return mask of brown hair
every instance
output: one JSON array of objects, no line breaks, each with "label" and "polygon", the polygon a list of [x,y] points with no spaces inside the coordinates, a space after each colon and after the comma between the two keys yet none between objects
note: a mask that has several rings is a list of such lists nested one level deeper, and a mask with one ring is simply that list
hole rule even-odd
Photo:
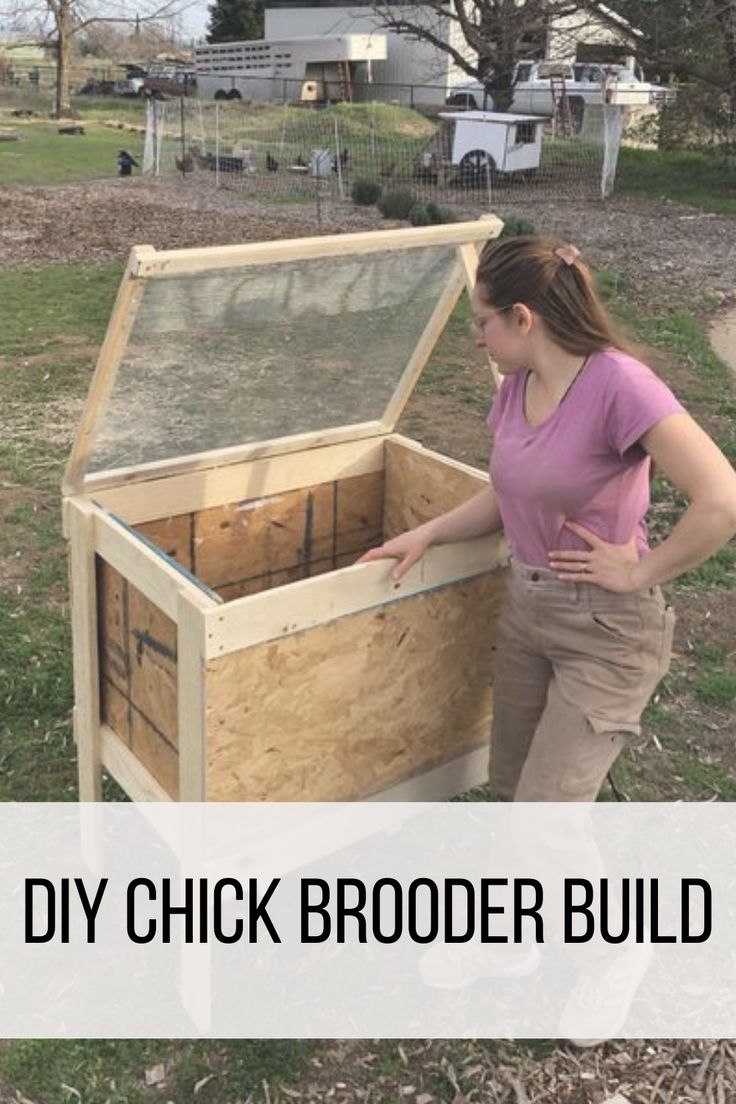
[{"label": "brown hair", "polygon": [[636,356],[636,346],[612,320],[600,298],[590,269],[581,259],[575,247],[556,239],[520,236],[498,242],[494,240],[487,242],[482,251],[477,272],[477,280],[481,296],[490,307],[505,308],[515,303],[524,303],[541,318],[554,341],[569,353],[583,355],[611,346]]}]

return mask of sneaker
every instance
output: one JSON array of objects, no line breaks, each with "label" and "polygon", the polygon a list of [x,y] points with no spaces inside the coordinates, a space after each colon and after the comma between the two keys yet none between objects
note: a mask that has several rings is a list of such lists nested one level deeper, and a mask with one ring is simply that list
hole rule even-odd
[{"label": "sneaker", "polygon": [[559,1023],[559,1035],[579,1047],[592,1047],[616,1037],[626,1022],[632,1002],[650,964],[653,952],[649,943],[633,945],[614,957],[605,960],[581,973],[568,998]]},{"label": "sneaker", "polygon": [[445,989],[463,989],[484,978],[519,978],[527,976],[537,970],[541,961],[540,951],[535,943],[529,947],[498,949],[474,942],[459,944],[436,944],[423,953],[419,961],[419,974],[425,985]]}]

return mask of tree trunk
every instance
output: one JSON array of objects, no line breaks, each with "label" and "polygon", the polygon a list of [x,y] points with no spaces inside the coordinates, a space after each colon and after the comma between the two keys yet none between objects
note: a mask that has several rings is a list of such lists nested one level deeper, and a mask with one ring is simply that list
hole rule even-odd
[{"label": "tree trunk", "polygon": [[69,68],[71,55],[73,24],[70,0],[60,0],[58,7],[55,12],[57,32],[57,63],[55,113],[57,118],[71,116],[72,112],[69,87]]},{"label": "tree trunk", "polygon": [[729,98],[730,131],[736,126],[736,0],[730,0],[717,6],[714,13],[722,33],[727,65],[728,82],[727,91]]}]

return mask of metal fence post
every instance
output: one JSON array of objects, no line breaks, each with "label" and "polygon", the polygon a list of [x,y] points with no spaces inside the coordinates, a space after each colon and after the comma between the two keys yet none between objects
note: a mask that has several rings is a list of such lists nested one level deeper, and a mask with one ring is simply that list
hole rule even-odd
[{"label": "metal fence post", "polygon": [[338,121],[337,115],[333,119],[334,127],[336,154],[336,166],[338,181],[338,188],[341,201],[345,198],[344,194],[340,145]]},{"label": "metal fence post", "polygon": [[220,158],[220,141],[219,118],[219,109],[220,105],[216,101],[215,106],[215,180],[216,188],[219,188]]},{"label": "metal fence post", "polygon": [[182,165],[181,170],[183,179],[186,179],[186,149],[185,126],[185,120],[184,97],[180,97],[180,137],[181,143]]}]

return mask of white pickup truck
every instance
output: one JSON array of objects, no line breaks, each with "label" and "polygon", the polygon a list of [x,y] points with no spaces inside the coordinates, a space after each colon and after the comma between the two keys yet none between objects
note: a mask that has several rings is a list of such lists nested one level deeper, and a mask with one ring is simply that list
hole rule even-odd
[{"label": "white pickup truck", "polygon": [[[608,103],[623,106],[644,106],[665,101],[674,94],[666,87],[645,81],[641,72],[633,63],[626,65],[571,62],[523,61],[516,65],[512,103],[504,109],[516,113],[552,116],[558,107],[563,87],[568,102],[571,119],[577,126],[581,124],[586,104]],[[455,86],[446,101],[449,106],[494,110],[493,94],[476,81]]]}]

